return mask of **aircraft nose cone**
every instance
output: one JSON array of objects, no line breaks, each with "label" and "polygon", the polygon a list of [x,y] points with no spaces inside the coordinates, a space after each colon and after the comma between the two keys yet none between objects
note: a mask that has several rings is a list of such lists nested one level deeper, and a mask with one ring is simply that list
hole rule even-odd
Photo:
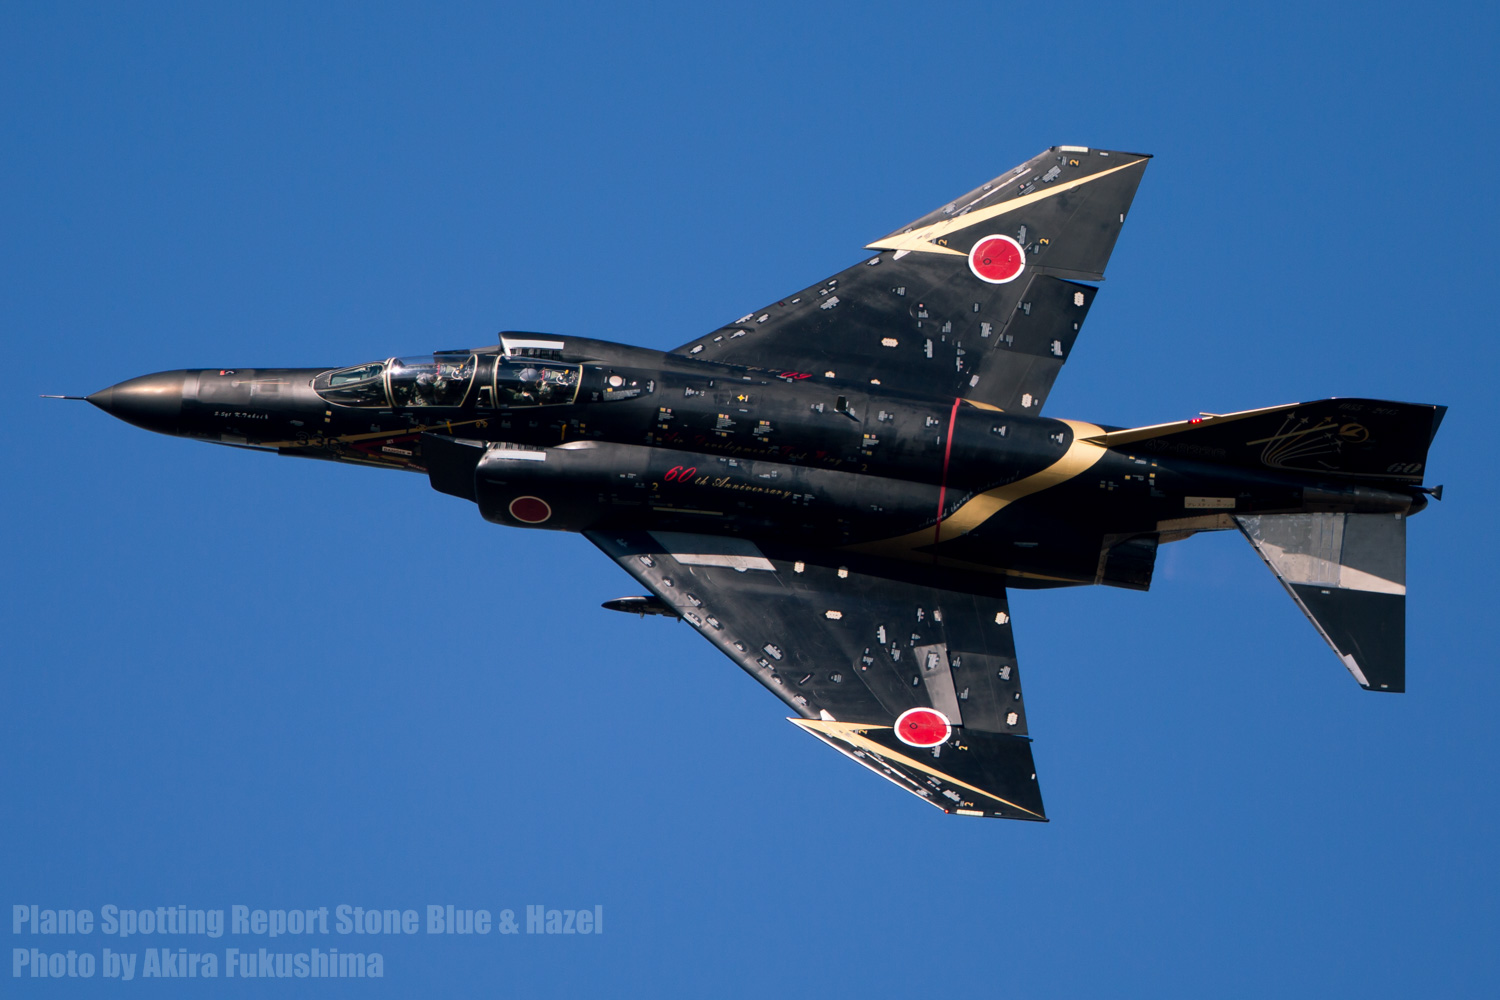
[{"label": "aircraft nose cone", "polygon": [[167,433],[175,431],[182,411],[185,371],[170,371],[143,376],[122,382],[86,397],[89,402],[108,413],[129,423],[147,429]]}]

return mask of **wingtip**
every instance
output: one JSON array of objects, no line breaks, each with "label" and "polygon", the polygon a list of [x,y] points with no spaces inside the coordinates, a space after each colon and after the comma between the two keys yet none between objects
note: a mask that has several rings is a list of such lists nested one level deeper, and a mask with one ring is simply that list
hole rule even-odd
[{"label": "wingtip", "polygon": [[1115,157],[1131,157],[1145,160],[1154,158],[1154,154],[1121,150],[1108,149],[1079,145],[1059,144],[1048,148],[1048,152],[1071,152],[1090,153],[1102,156]]}]

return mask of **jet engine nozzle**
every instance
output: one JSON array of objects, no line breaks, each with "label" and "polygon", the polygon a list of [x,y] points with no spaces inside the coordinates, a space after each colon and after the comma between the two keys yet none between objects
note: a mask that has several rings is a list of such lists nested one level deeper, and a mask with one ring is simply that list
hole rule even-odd
[{"label": "jet engine nozzle", "polygon": [[186,371],[178,370],[152,374],[130,379],[99,391],[87,397],[87,401],[113,416],[139,427],[164,433],[177,433],[182,412]]}]

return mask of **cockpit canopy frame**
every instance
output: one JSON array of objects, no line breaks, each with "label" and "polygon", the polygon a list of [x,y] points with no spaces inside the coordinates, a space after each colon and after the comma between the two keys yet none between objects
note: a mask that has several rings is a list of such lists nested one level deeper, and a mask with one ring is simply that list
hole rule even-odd
[{"label": "cockpit canopy frame", "polygon": [[388,359],[325,372],[314,378],[313,389],[329,404],[351,407],[391,409],[461,408],[504,409],[572,404],[577,399],[582,379],[582,366],[553,360],[550,343],[541,349],[531,344],[519,351],[506,350],[504,355],[473,352],[444,352],[430,355]]}]

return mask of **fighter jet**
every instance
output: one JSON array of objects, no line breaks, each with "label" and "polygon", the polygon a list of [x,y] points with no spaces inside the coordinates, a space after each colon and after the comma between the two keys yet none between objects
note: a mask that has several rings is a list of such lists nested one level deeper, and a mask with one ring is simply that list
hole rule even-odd
[{"label": "fighter jet", "polygon": [[245,448],[423,473],[436,490],[474,502],[485,520],[511,527],[580,532],[648,592],[605,603],[606,609],[681,618],[791,709],[794,724],[873,772],[951,814],[1043,821],[1007,590],[1092,585],[1148,590],[1159,546],[1205,531],[1241,531],[1362,688],[1386,693],[1404,690],[1405,521],[1442,490],[1423,486],[1428,450],[1445,408],[1360,398],[1327,399],[1132,428],[1041,415],[1050,389],[1073,349],[1150,158],[1144,154],[1058,145],[872,243],[855,265],[666,352],[573,336],[504,331],[495,345],[337,367],[183,369],[131,379],[86,397],[103,411],[150,430]]}]

